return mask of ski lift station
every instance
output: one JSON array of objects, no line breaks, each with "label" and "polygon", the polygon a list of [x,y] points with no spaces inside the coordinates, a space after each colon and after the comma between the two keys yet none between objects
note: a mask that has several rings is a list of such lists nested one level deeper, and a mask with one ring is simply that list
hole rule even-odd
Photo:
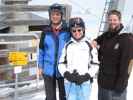
[{"label": "ski lift station", "polygon": [[[106,28],[106,13],[112,9],[116,9],[122,12],[122,20],[127,30],[130,30],[130,32],[133,32],[133,5],[132,7],[133,1],[131,0],[84,0],[80,1],[74,0],[0,0],[0,100],[45,100],[44,82],[42,77],[37,74],[38,65],[37,58],[39,47],[40,34],[45,26],[49,24],[48,8],[51,4],[55,3],[59,3],[63,5],[65,9],[64,10],[64,17],[63,15],[64,20],[68,21],[70,17],[78,16],[83,18],[85,22],[86,26],[86,31],[88,38],[92,39],[103,33]],[[132,86],[133,82],[133,75],[132,72],[129,81],[127,96],[127,100],[132,100],[132,96],[133,88]],[[97,100],[97,83],[95,78],[92,88],[91,100]],[[57,92],[58,94],[58,89]]]}]

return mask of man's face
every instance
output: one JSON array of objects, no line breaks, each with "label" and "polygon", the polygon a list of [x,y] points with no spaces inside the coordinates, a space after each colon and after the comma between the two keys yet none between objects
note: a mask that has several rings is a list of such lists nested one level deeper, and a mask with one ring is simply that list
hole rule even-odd
[{"label": "man's face", "polygon": [[61,20],[61,13],[58,11],[51,11],[50,16],[52,23],[53,24],[59,24]]},{"label": "man's face", "polygon": [[121,21],[117,15],[111,15],[108,17],[108,21],[109,27],[112,31],[113,30],[120,26]]},{"label": "man's face", "polygon": [[82,32],[84,31],[82,27],[73,27],[71,30],[72,35],[74,39],[79,40],[81,39],[84,33]]}]

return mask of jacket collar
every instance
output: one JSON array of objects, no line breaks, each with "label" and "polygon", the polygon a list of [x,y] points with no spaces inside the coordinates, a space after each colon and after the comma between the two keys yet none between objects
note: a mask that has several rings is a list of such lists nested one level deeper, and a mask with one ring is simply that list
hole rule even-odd
[{"label": "jacket collar", "polygon": [[76,41],[73,37],[71,37],[71,41],[75,43],[80,43],[81,42],[88,41],[90,40],[86,37],[82,38],[80,41]]},{"label": "jacket collar", "polygon": [[130,33],[130,29],[129,31],[128,28],[123,28],[118,35],[125,34],[126,32],[126,34]]},{"label": "jacket collar", "polygon": [[106,38],[109,39],[117,35],[122,31],[123,27],[122,23],[119,28],[117,28],[113,31],[111,31],[109,30],[104,33]]}]

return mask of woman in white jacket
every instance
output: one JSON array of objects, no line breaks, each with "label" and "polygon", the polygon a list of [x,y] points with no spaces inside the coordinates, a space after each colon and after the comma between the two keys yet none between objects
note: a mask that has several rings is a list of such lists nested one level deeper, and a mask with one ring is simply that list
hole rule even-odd
[{"label": "woman in white jacket", "polygon": [[70,41],[68,42],[64,48],[60,59],[58,68],[62,76],[64,76],[65,80],[66,80],[65,83],[66,96],[67,100],[89,100],[89,98],[91,90],[91,83],[93,82],[93,78],[97,72],[98,70],[98,62],[97,51],[94,47],[93,49],[85,36],[85,24],[82,19],[82,18],[77,17],[75,18],[71,18],[69,21],[69,26],[72,37]]}]

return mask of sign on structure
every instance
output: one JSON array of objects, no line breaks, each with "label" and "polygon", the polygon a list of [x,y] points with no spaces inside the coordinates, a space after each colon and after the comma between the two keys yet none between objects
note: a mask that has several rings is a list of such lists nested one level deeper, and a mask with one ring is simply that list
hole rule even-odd
[{"label": "sign on structure", "polygon": [[8,57],[10,64],[17,66],[20,65],[26,65],[28,62],[28,53],[26,52],[12,51],[14,52],[9,52],[9,56]]}]

